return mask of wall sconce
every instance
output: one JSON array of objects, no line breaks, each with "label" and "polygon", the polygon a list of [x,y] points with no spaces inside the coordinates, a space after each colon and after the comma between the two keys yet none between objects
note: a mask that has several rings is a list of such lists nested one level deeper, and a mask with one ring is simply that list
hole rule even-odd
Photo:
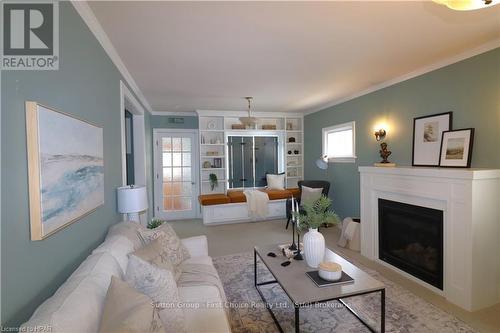
[{"label": "wall sconce", "polygon": [[380,129],[375,131],[374,134],[377,141],[383,140],[385,138],[386,134],[386,133],[385,129],[381,129],[383,128]]}]

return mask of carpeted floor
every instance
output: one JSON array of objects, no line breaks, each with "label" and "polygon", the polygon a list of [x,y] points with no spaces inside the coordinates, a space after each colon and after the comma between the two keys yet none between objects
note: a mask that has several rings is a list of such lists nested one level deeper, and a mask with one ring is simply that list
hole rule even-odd
[{"label": "carpeted floor", "polygon": [[[222,280],[228,301],[232,304],[229,311],[231,326],[234,333],[264,333],[279,332],[253,285],[253,252],[245,253],[214,258],[214,263]],[[375,271],[367,268],[357,262],[353,263],[386,285],[386,332],[428,333],[433,332],[445,333],[470,332],[475,332],[462,321],[427,302],[399,285],[383,277]],[[301,309],[300,316],[301,332],[321,333],[332,332],[370,332],[353,315],[338,302],[330,302],[327,307],[322,303],[320,307]],[[262,287],[267,298],[275,307],[274,312],[285,332],[293,332],[293,307],[284,292],[277,284]],[[380,327],[380,298],[378,294],[353,297],[344,300],[374,327]],[[260,281],[272,278],[263,264],[258,265]],[[304,276],[304,283],[309,283],[308,277]]]}]

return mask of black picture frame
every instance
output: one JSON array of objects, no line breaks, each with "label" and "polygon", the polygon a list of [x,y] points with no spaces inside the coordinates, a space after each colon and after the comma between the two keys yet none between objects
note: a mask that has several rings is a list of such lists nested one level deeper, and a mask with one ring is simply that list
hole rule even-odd
[{"label": "black picture frame", "polygon": [[[464,128],[462,129],[452,130],[446,131],[442,133],[441,145],[440,154],[440,167],[449,168],[469,168],[471,167],[474,138],[475,128]],[[443,159],[443,153],[443,149],[448,142],[448,141],[445,137],[449,136],[451,132],[452,133],[459,133],[461,132],[469,132],[469,136],[467,144],[463,148],[467,147],[467,151],[463,152],[467,156],[466,160],[462,159],[461,158],[462,164],[452,165],[444,163],[447,161],[454,161],[450,159]]]},{"label": "black picture frame", "polygon": [[[431,167],[438,167],[440,164],[440,158],[442,138],[442,132],[452,130],[453,111],[417,117],[413,119],[413,127],[412,150],[412,166]],[[439,128],[439,134],[436,134],[436,138],[440,141],[434,144],[433,147],[434,152],[431,152],[432,156],[432,159],[436,162],[429,163],[419,161],[421,160],[420,156],[416,156],[418,152],[416,154],[416,145],[420,145],[417,139],[417,135],[422,133],[416,133],[417,127],[420,122],[427,120],[432,120],[432,118],[439,118],[444,116],[448,116],[448,121],[444,120],[447,127]],[[423,148],[417,147],[420,151]]]}]

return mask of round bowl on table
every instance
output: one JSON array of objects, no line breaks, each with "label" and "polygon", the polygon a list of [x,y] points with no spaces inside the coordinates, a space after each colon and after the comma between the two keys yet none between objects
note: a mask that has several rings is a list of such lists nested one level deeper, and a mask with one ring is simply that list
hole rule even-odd
[{"label": "round bowl on table", "polygon": [[327,281],[332,281],[332,282],[340,280],[340,279],[342,275],[342,266],[339,264],[332,262],[321,262],[319,265],[318,269],[318,273],[319,277]]}]

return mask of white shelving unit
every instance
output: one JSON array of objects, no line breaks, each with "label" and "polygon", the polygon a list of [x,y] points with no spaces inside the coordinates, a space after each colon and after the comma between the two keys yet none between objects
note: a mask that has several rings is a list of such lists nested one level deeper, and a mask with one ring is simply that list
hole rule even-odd
[{"label": "white shelving unit", "polygon": [[[280,170],[285,172],[286,178],[286,188],[297,187],[297,182],[303,178],[303,116],[299,114],[290,115],[285,113],[253,113],[259,120],[255,128],[241,128],[240,116],[246,116],[246,112],[210,111],[198,110],[199,120],[200,164],[200,194],[226,193],[227,189],[227,146],[226,133],[254,133],[267,131],[280,134],[284,139],[283,147],[280,151],[284,156],[279,158],[285,167]],[[212,173],[216,174],[219,185],[212,190],[210,185],[209,176]]]}]

